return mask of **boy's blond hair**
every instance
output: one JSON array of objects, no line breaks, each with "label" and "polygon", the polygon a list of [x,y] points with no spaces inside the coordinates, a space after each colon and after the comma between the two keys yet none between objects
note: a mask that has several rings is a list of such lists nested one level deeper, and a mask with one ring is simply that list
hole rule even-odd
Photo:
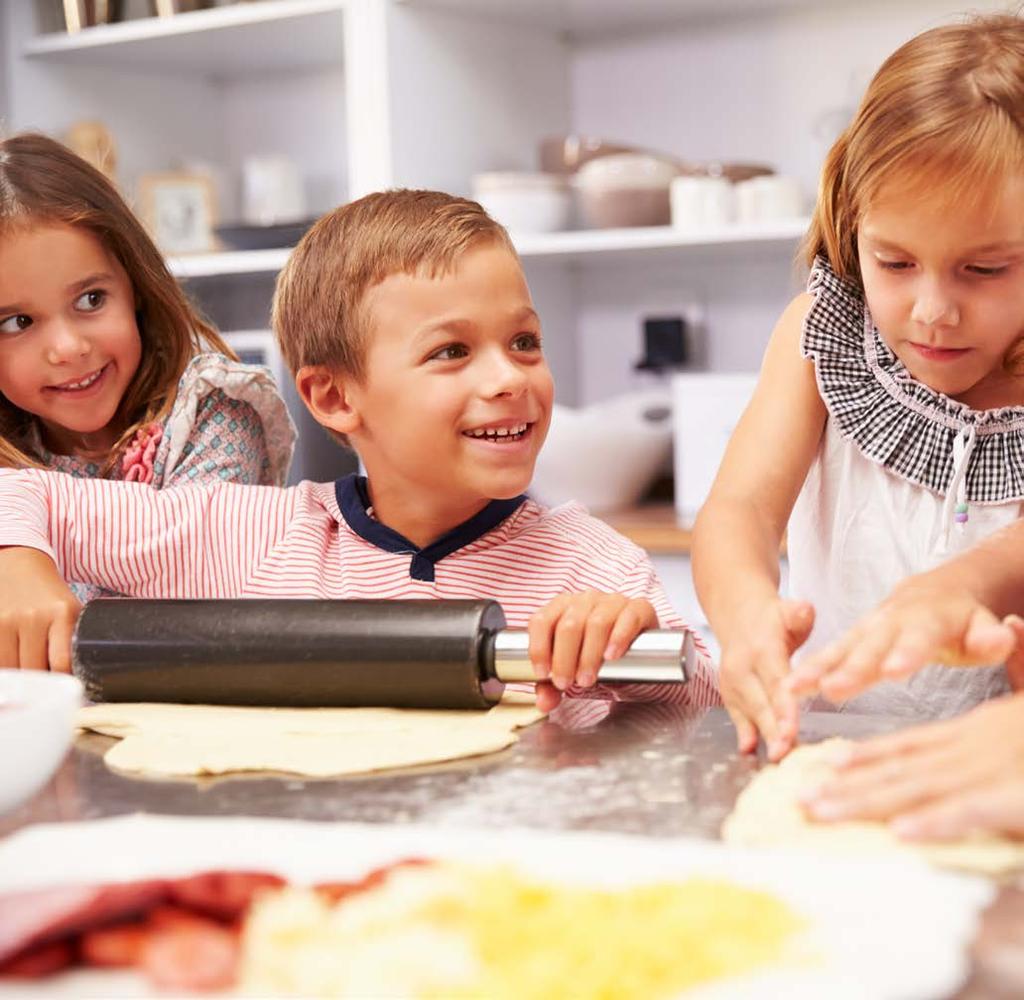
[{"label": "boy's blond hair", "polygon": [[431,277],[450,272],[466,250],[482,241],[495,241],[516,254],[507,232],[474,201],[434,191],[400,189],[374,193],[333,210],[320,219],[301,240],[278,278],[273,304],[272,325],[286,363],[293,374],[305,366],[322,366],[361,380],[365,374],[367,340],[372,323],[363,306],[366,293],[392,274],[421,274]]},{"label": "boy's blond hair", "polygon": [[861,280],[857,248],[857,229],[866,209],[883,185],[900,185],[908,197],[931,196],[940,185],[953,211],[959,199],[984,197],[997,182],[1015,173],[1024,173],[1024,19],[1008,14],[972,18],[966,22],[929,30],[913,38],[890,56],[874,76],[852,123],[834,144],[824,163],[815,213],[803,249],[806,262],[811,265],[816,254],[826,256],[837,274],[858,284]]}]

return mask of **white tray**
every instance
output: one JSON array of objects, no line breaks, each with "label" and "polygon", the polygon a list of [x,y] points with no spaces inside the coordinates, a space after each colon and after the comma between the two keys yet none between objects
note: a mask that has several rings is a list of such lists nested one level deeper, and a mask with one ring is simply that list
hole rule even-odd
[{"label": "white tray", "polygon": [[[775,893],[812,921],[815,949],[826,957],[820,966],[739,978],[686,993],[695,1000],[784,997],[788,1000],[922,998],[949,996],[961,985],[968,971],[966,950],[976,928],[978,914],[995,892],[990,882],[935,871],[916,861],[841,860],[782,852],[728,848],[716,842],[685,839],[653,839],[601,833],[463,829],[308,822],[249,818],[187,818],[138,815],[86,822],[39,825],[19,831],[0,844],[0,892],[71,883],[132,880],[157,876],[179,876],[210,868],[270,870],[298,883],[355,877],[378,865],[413,855],[481,862],[507,861],[534,876],[597,886],[626,885],[698,875],[722,878]],[[153,996],[135,974],[80,970],[41,981],[0,981],[0,997],[73,996],[84,997]]]}]

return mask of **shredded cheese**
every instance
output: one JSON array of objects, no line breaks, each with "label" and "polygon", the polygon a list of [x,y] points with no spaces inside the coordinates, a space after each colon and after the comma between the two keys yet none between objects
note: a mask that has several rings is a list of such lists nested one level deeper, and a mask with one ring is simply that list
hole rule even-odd
[{"label": "shredded cheese", "polygon": [[777,897],[721,880],[696,878],[676,883],[658,882],[615,891],[531,881],[509,868],[489,869],[440,864],[394,871],[380,887],[331,905],[309,890],[288,889],[266,895],[251,912],[243,939],[242,990],[264,994],[335,997],[400,996],[428,998],[485,997],[497,1000],[545,1000],[566,995],[601,999],[671,997],[690,987],[786,962],[804,921]]}]

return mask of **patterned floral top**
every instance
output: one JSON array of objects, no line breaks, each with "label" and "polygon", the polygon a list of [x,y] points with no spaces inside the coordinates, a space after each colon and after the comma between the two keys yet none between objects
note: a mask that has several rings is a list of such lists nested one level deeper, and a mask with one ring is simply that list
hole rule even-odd
[{"label": "patterned floral top", "polygon": [[[206,353],[194,357],[181,377],[172,410],[164,422],[151,424],[139,431],[121,459],[103,478],[148,483],[158,489],[215,481],[255,485],[284,486],[294,447],[296,431],[272,376],[265,367],[236,362],[220,354]],[[37,439],[37,451],[48,468],[80,478],[101,478],[102,462],[48,452]],[[95,587],[72,583],[76,596],[83,601],[112,594]]]}]

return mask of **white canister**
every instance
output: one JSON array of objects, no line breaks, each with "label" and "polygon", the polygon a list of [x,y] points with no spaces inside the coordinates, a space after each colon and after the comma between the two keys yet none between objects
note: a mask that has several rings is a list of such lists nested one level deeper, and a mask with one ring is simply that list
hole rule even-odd
[{"label": "white canister", "polygon": [[560,231],[569,228],[572,211],[572,194],[567,180],[560,175],[537,172],[491,172],[474,175],[472,183],[473,196],[494,219],[506,227],[510,232],[535,233]]},{"label": "white canister", "polygon": [[303,181],[298,166],[291,158],[281,155],[261,155],[246,158],[243,163],[243,217],[249,225],[270,225],[303,219],[307,214],[307,209]]},{"label": "white canister", "polygon": [[672,376],[672,405],[674,425],[674,476],[676,509],[682,523],[691,525],[707,497],[733,430],[752,396],[758,377],[755,373],[706,373],[680,373]]},{"label": "white canister", "polygon": [[796,178],[784,175],[767,175],[749,179],[736,185],[737,220],[743,223],[766,222],[800,217],[803,213],[804,203],[802,191]]},{"label": "white canister", "polygon": [[735,212],[735,197],[732,183],[723,177],[695,176],[678,176],[671,181],[670,193],[672,226],[684,230],[697,230],[718,227],[732,223]]}]

